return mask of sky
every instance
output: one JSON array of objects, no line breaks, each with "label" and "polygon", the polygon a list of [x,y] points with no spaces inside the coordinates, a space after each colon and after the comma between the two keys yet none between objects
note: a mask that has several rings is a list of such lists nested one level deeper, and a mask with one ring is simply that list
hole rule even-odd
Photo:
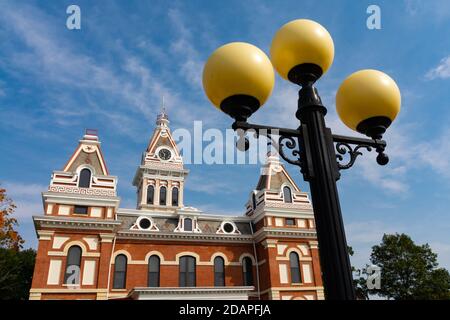
[{"label": "sky", "polygon": [[[204,63],[216,48],[228,42],[241,41],[252,43],[268,54],[272,37],[283,24],[298,18],[313,19],[327,28],[334,40],[335,58],[330,70],[316,83],[327,110],[326,123],[337,134],[360,136],[340,123],[335,110],[335,94],[341,82],[350,74],[361,69],[377,69],[387,73],[397,82],[402,94],[402,110],[385,136],[390,163],[383,167],[376,164],[375,154],[365,153],[350,170],[343,171],[338,186],[348,243],[356,251],[351,263],[359,267],[369,262],[371,247],[379,243],[384,233],[408,233],[417,244],[428,243],[437,254],[440,265],[450,269],[450,92],[450,2],[445,0],[375,1],[255,1],[71,1],[0,1],[0,182],[17,205],[16,216],[20,222],[19,232],[26,239],[25,247],[37,247],[37,241],[31,216],[43,214],[41,193],[47,189],[52,171],[61,169],[76,147],[86,128],[98,129],[103,151],[110,173],[119,177],[118,190],[122,208],[135,208],[136,192],[131,182],[143,152],[153,131],[163,95],[172,130],[182,128],[192,131],[194,121],[202,121],[203,129],[215,128],[225,131],[232,123],[231,118],[219,112],[209,103],[202,89],[201,76]],[[185,187],[185,203],[209,213],[242,215],[251,190],[256,187],[261,165],[215,165],[197,164],[187,166],[190,171]],[[296,128],[298,124],[295,116],[297,88],[277,75],[274,91],[265,105],[251,117],[251,122]],[[67,6],[77,4],[81,10],[81,30],[69,30],[66,26]],[[381,10],[381,29],[369,30],[366,25],[368,5],[377,4]],[[298,168],[287,165],[288,170],[303,191],[309,192],[308,184],[303,181]]]}]

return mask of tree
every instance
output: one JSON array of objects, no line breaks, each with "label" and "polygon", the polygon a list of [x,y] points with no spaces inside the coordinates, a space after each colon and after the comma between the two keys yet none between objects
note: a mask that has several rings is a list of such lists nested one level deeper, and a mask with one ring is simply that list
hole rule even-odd
[{"label": "tree", "polygon": [[12,200],[12,199],[8,197],[6,193],[6,189],[0,187],[0,248],[7,248],[11,249],[18,250],[23,246],[24,241],[15,229],[18,225],[16,218],[10,216],[14,213],[16,206]]},{"label": "tree", "polygon": [[21,250],[23,246],[24,241],[15,229],[18,225],[17,221],[12,215],[16,207],[11,198],[8,197],[5,189],[0,187],[0,300],[11,299],[28,299],[33,273],[36,253],[33,249]]},{"label": "tree", "polygon": [[[366,279],[361,275],[365,273],[365,269],[358,269],[353,266],[351,266],[352,275],[359,277],[353,279],[353,285],[355,289],[356,299],[361,300],[369,300],[369,291],[366,284]],[[351,246],[347,246],[349,256],[353,256],[354,255],[354,251],[352,247]]]},{"label": "tree", "polygon": [[13,249],[0,248],[0,300],[24,300],[28,299],[33,273],[36,253],[33,249],[29,249],[20,251]]},{"label": "tree", "polygon": [[369,293],[379,295],[391,299],[401,300],[408,299],[450,299],[450,275],[448,271],[442,268],[438,268],[437,255],[433,252],[428,244],[420,245],[416,245],[407,234],[396,234],[389,235],[384,233],[381,244],[372,247],[372,251],[370,259],[373,264],[381,267],[381,289],[377,290],[369,290]]}]

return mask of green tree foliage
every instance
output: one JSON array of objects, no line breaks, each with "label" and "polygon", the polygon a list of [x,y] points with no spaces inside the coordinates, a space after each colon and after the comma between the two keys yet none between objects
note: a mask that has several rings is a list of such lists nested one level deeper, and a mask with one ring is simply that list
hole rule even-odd
[{"label": "green tree foliage", "polygon": [[11,299],[18,300],[26,300],[29,296],[35,261],[36,252],[32,249],[30,249],[19,251],[11,249],[0,248],[0,300],[7,300]]},{"label": "green tree foliage", "polygon": [[24,241],[15,229],[18,225],[17,220],[12,215],[16,207],[12,200],[7,195],[5,189],[0,187],[0,300],[15,299],[28,299],[34,267],[36,253],[33,249],[23,250],[21,251]]},{"label": "green tree foliage", "polygon": [[0,187],[0,248],[8,248],[18,250],[23,246],[24,241],[15,229],[18,225],[17,220],[11,216],[13,214],[16,207],[12,199],[8,197],[6,193],[6,189]]},{"label": "green tree foliage", "polygon": [[[385,234],[380,244],[372,247],[372,251],[370,259],[371,263],[381,267],[381,290],[369,290],[369,294],[376,294],[389,299],[403,300],[410,299],[450,299],[450,274],[445,268],[438,268],[437,258],[437,254],[433,253],[428,244],[420,245],[416,245],[408,235],[404,234]],[[360,278],[359,283],[362,283]]]}]

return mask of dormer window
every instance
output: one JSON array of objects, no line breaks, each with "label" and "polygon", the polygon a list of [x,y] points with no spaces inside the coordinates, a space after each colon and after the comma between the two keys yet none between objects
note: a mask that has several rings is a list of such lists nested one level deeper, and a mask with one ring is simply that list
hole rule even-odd
[{"label": "dormer window", "polygon": [[91,172],[89,169],[85,168],[81,170],[79,176],[79,181],[78,186],[81,188],[89,188],[91,183]]},{"label": "dormer window", "polygon": [[286,185],[283,189],[283,194],[284,202],[287,203],[292,203],[292,197],[291,188],[287,186]]},{"label": "dormer window", "polygon": [[183,230],[186,231],[192,231],[192,219],[188,218],[185,218],[183,222]]},{"label": "dormer window", "polygon": [[179,218],[177,227],[174,230],[174,232],[198,233],[202,232],[199,227],[199,225],[196,217],[189,216],[185,216],[181,215]]},{"label": "dormer window", "polygon": [[167,192],[167,188],[165,186],[161,186],[163,187],[160,187],[160,199],[159,204],[162,205],[166,205]]}]

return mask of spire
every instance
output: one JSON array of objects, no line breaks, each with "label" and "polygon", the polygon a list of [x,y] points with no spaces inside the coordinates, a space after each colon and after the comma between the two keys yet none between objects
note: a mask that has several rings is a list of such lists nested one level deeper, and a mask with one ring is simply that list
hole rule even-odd
[{"label": "spire", "polygon": [[158,114],[156,123],[158,127],[168,127],[169,121],[169,120],[168,116],[166,112],[165,102],[164,95],[162,98],[162,103],[161,112]]}]

